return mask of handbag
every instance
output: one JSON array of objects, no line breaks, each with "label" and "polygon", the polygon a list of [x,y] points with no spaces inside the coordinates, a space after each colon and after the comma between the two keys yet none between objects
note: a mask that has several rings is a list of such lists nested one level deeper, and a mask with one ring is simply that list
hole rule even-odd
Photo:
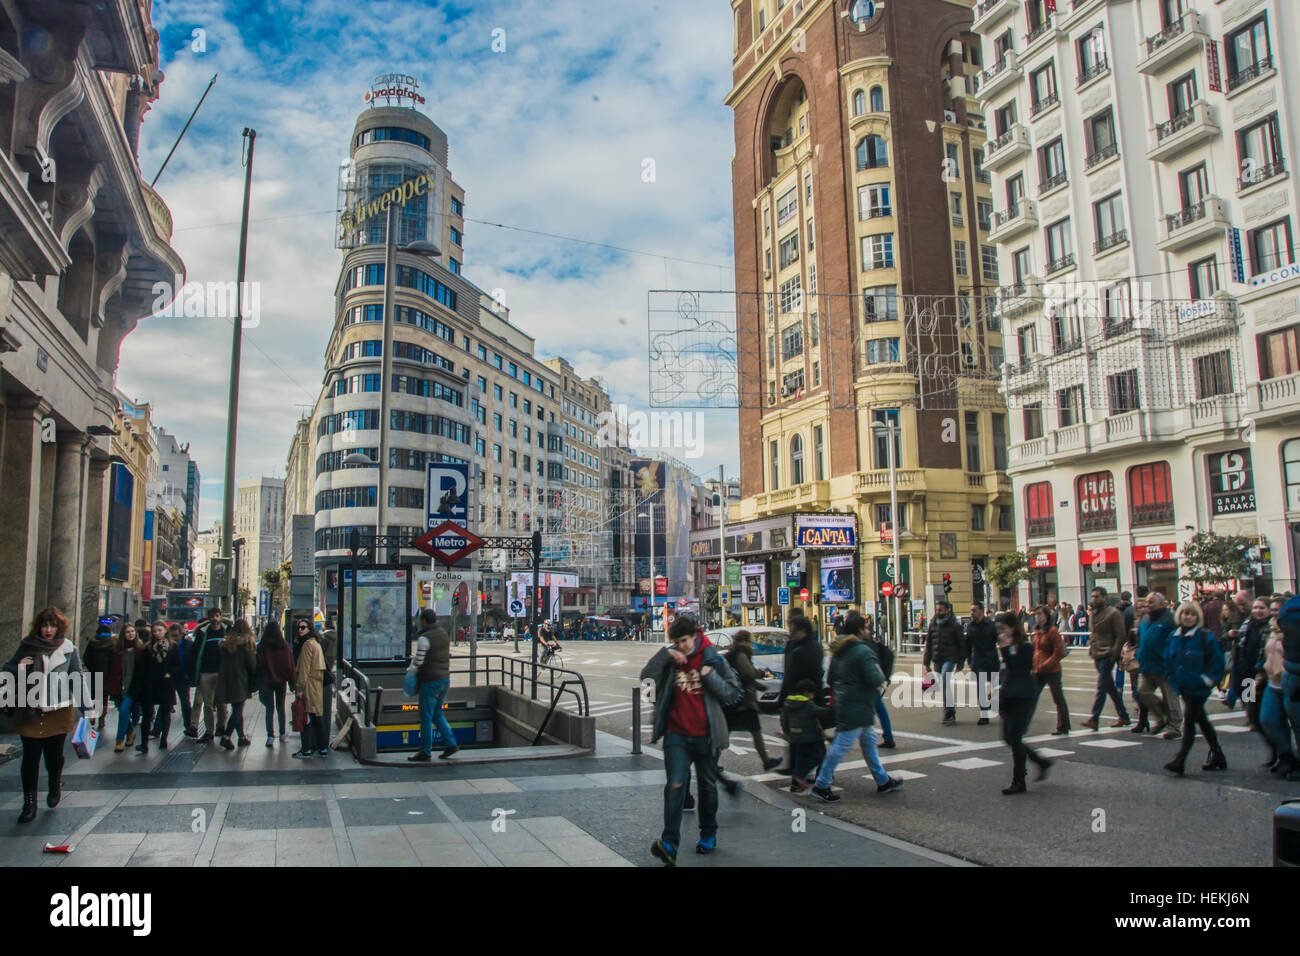
[{"label": "handbag", "polygon": [[1121,669],[1125,672],[1130,673],[1137,673],[1141,667],[1136,657],[1137,647],[1131,644],[1126,644],[1122,650],[1120,662]]},{"label": "handbag", "polygon": [[404,694],[409,697],[415,697],[418,691],[418,675],[417,669],[413,663],[408,668],[404,676],[403,687]]},{"label": "handbag", "polygon": [[295,697],[291,707],[291,723],[292,729],[296,732],[301,732],[305,730],[308,720],[307,709],[305,699],[301,697]]},{"label": "handbag", "polygon": [[74,751],[80,759],[88,759],[93,756],[97,744],[98,734],[92,721],[83,716],[79,720],[74,733],[72,743]]}]

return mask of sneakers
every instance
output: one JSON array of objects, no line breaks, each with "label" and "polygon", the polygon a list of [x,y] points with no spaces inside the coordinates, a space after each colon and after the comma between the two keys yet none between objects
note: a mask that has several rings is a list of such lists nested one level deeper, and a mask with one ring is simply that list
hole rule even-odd
[{"label": "sneakers", "polygon": [[460,749],[457,745],[453,745],[440,752],[439,759],[444,760],[448,759]]},{"label": "sneakers", "polygon": [[677,862],[677,852],[676,847],[665,843],[661,840],[657,840],[651,847],[651,851],[652,855],[659,859],[667,866],[675,866]]},{"label": "sneakers", "polygon": [[425,753],[417,751],[417,752],[411,755],[407,758],[408,762],[429,762],[433,759],[431,753]]},{"label": "sneakers", "polygon": [[782,758],[778,757],[772,757],[764,765],[764,772],[770,772],[779,767],[782,762]]},{"label": "sneakers", "polygon": [[184,736],[192,738],[196,738],[199,736],[196,728],[190,727],[186,727],[183,732]]},{"label": "sneakers", "polygon": [[839,795],[835,794],[830,787],[825,787],[813,786],[811,790],[812,794],[816,796],[824,802],[829,803],[837,802],[841,799]]},{"label": "sneakers", "polygon": [[688,790],[686,795],[683,807],[683,812],[694,812],[696,808],[695,799]]},{"label": "sneakers", "polygon": [[699,854],[706,854],[714,852],[717,846],[716,837],[701,837],[697,843],[695,851]]},{"label": "sneakers", "polygon": [[221,748],[228,750],[235,750],[235,745],[231,741],[229,737],[221,737]]},{"label": "sneakers", "polygon": [[1145,721],[1140,721],[1130,729],[1130,733],[1139,734],[1143,734],[1148,732],[1149,728]]},{"label": "sneakers", "polygon": [[140,743],[141,744],[136,745],[135,750],[138,754],[147,755],[148,751],[148,747],[147,738]]},{"label": "sneakers", "polygon": [[300,751],[292,754],[292,758],[303,759],[307,759],[313,757],[314,755],[311,751]]},{"label": "sneakers", "polygon": [[945,716],[942,721],[942,726],[950,726],[955,725],[957,721],[955,716]]},{"label": "sneakers", "polygon": [[809,791],[813,787],[813,783],[801,777],[792,774],[791,779],[791,784],[788,790],[793,793],[801,793]]},{"label": "sneakers", "polygon": [[247,747],[251,745],[251,740],[248,738],[240,738],[238,742],[238,747]]},{"label": "sneakers", "polygon": [[1181,731],[1172,728],[1167,730],[1161,735],[1163,739],[1170,740],[1179,739],[1181,736]]},{"label": "sneakers", "polygon": [[197,743],[202,744],[207,744],[212,742],[215,736],[211,733],[206,733],[202,736],[197,738]]},{"label": "sneakers", "polygon": [[328,757],[330,753],[329,748],[321,748],[316,751],[316,755],[320,757]]},{"label": "sneakers", "polygon": [[1086,729],[1092,730],[1096,731],[1099,727],[1099,723],[1097,718],[1090,718],[1084,721],[1081,726]]},{"label": "sneakers", "polygon": [[889,777],[886,783],[878,785],[877,790],[878,795],[897,791],[903,787],[904,781],[895,777]]},{"label": "sneakers", "polygon": [[878,743],[878,749],[896,749],[897,747],[896,741],[891,736]]},{"label": "sneakers", "polygon": [[265,743],[266,748],[272,748],[274,745],[274,739],[269,737],[268,738]]}]

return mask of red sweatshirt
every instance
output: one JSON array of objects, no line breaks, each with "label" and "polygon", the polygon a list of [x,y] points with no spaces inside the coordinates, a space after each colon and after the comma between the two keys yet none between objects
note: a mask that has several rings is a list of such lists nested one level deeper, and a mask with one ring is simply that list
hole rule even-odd
[{"label": "red sweatshirt", "polygon": [[674,691],[666,724],[666,731],[690,737],[708,736],[709,730],[700,670],[705,648],[711,645],[703,632],[697,632],[696,650],[688,657],[686,666],[677,666],[674,681]]}]

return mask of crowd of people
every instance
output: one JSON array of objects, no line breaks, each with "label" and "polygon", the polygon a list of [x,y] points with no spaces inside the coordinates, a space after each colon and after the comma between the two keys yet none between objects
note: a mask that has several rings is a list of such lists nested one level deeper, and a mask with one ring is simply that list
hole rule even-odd
[{"label": "crowd of people", "polygon": [[270,621],[256,637],[247,619],[227,620],[216,607],[189,635],[180,624],[124,622],[116,634],[101,626],[81,654],[68,636],[69,621],[58,608],[49,607],[37,614],[21,644],[3,667],[24,687],[29,673],[81,674],[101,695],[45,701],[38,706],[15,706],[10,712],[12,727],[22,741],[23,804],[18,823],[35,820],[40,766],[43,760],[48,780],[47,807],[54,808],[60,801],[65,746],[82,718],[103,735],[110,707],[115,712],[114,751],[120,753],[133,746],[136,754],[147,755],[152,741],[160,751],[169,748],[173,713],[179,708],[183,734],[204,745],[218,742],[226,751],[252,745],[244,720],[244,704],[256,694],[265,708],[266,748],[287,742],[286,705],[288,689],[303,717],[298,758],[329,756],[327,735],[331,695],[324,691],[333,681],[334,629],[326,628],[319,635],[310,620],[297,619],[292,643],[285,638],[278,623]]}]

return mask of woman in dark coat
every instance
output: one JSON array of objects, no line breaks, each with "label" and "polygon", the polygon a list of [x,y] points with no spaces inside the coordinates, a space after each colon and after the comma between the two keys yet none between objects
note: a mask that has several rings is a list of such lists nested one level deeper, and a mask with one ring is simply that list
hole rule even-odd
[{"label": "woman in dark coat", "polygon": [[142,708],[141,742],[136,748],[137,752],[147,755],[151,729],[158,730],[159,749],[167,749],[172,711],[176,703],[175,680],[181,669],[181,658],[177,642],[184,636],[181,627],[175,623],[168,627],[159,622],[152,625],[152,640],[146,647],[136,667],[136,677],[133,683],[133,695]]},{"label": "woman in dark coat", "polygon": [[106,690],[114,656],[114,640],[110,627],[101,623],[93,636],[87,643],[82,659],[82,664],[85,671],[91,675],[92,685],[97,695],[96,708],[98,714],[97,729],[102,734],[108,706]]},{"label": "woman in dark coat", "polygon": [[143,649],[142,638],[133,624],[127,622],[122,625],[115,647],[115,654],[108,683],[108,693],[118,704],[118,719],[114,752],[120,752],[134,743],[135,734],[134,719],[135,700],[131,695],[131,689],[136,683],[135,671]]},{"label": "woman in dark coat", "polygon": [[[266,747],[272,747],[274,743],[275,720],[278,715],[281,740],[286,738],[286,690],[295,675],[294,656],[277,622],[271,621],[265,627],[256,652],[257,671],[256,682],[264,709],[267,735]],[[298,624],[305,630],[310,629],[310,623],[301,619]]]},{"label": "woman in dark coat", "polygon": [[759,720],[758,692],[766,687],[752,661],[753,653],[752,637],[747,630],[742,629],[734,632],[732,649],[725,655],[728,663],[736,672],[744,689],[744,696],[738,708],[725,711],[729,731],[746,731],[750,733],[761,765],[765,772],[772,770],[782,762],[780,757],[769,758],[766,748]]},{"label": "woman in dark coat", "polygon": [[1033,761],[1039,768],[1038,780],[1043,780],[1052,763],[1024,744],[1023,738],[1031,722],[1040,689],[1033,676],[1032,668],[1034,649],[1026,634],[1024,625],[1016,615],[1008,612],[1000,615],[994,620],[998,635],[997,641],[1003,664],[999,689],[999,708],[1003,724],[1003,738],[1013,752],[1013,779],[1011,785],[1001,791],[1005,796],[1026,792],[1025,777],[1027,759]]},{"label": "woman in dark coat", "polygon": [[251,695],[251,684],[256,671],[256,657],[253,632],[247,620],[240,618],[221,641],[219,673],[215,695],[215,703],[229,705],[230,714],[221,740],[222,747],[229,750],[235,749],[230,737],[237,732],[240,747],[249,746],[250,742],[245,733],[243,722],[244,704]]}]

